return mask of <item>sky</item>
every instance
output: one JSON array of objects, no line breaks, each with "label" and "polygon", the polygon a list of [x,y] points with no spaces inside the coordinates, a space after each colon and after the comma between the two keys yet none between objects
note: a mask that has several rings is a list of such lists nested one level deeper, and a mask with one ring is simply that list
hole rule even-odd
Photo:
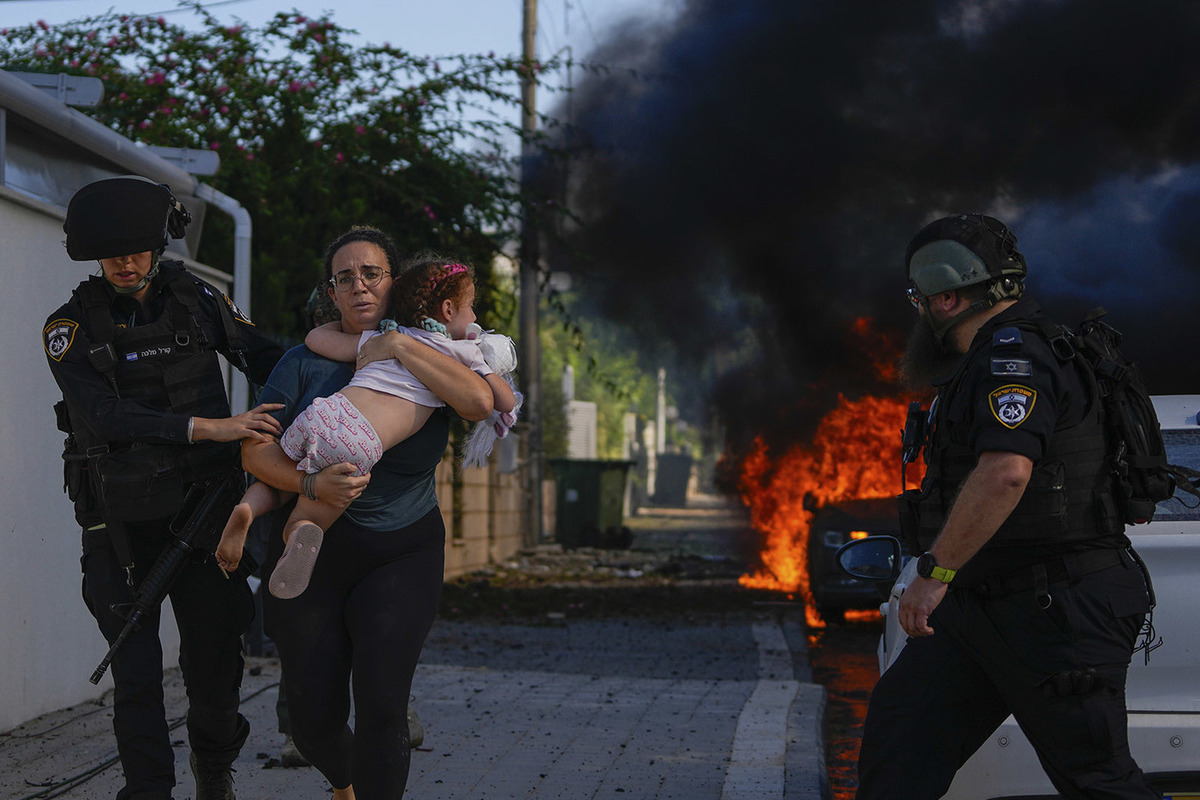
[{"label": "sky", "polygon": [[[388,43],[422,55],[473,53],[519,54],[521,50],[523,0],[347,0],[338,0],[334,11],[328,2],[261,0],[218,0],[203,4],[222,20],[240,19],[257,25],[280,11],[296,10],[311,17],[327,11],[337,24],[358,31],[366,43]],[[677,0],[542,0],[538,4],[537,54],[543,58],[569,46],[577,58],[594,48],[610,28],[630,18],[671,14]],[[42,21],[55,24],[113,11],[124,13],[186,18],[192,16],[168,0],[0,0],[0,27],[13,27]]]}]

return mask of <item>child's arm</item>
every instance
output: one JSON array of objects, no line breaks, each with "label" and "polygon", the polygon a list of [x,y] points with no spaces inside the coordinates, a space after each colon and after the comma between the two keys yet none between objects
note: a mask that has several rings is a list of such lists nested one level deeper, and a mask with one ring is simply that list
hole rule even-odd
[{"label": "child's arm", "polygon": [[305,339],[305,344],[312,352],[335,361],[353,363],[357,360],[360,335],[341,332],[340,322],[335,321],[317,327],[309,331]]},{"label": "child's arm", "polygon": [[491,373],[484,376],[493,393],[495,412],[506,413],[513,411],[516,403],[515,396],[511,387],[505,380],[495,373]]}]

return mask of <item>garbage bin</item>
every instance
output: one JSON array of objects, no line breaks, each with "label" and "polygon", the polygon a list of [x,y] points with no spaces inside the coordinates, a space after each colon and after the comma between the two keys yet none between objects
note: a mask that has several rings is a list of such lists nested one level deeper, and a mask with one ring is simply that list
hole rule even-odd
[{"label": "garbage bin", "polygon": [[623,526],[623,504],[628,471],[635,462],[624,460],[595,460],[551,459],[547,461],[556,473],[556,541],[566,548],[628,546],[626,531]]},{"label": "garbage bin", "polygon": [[657,469],[655,483],[656,490],[652,501],[658,505],[676,507],[686,506],[687,487],[690,477],[693,460],[692,455],[679,453],[659,453],[657,457]]}]

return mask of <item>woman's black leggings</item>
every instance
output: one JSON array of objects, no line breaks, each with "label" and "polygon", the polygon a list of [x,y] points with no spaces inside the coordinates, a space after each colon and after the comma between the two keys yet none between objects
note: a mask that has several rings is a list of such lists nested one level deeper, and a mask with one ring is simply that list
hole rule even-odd
[{"label": "woman's black leggings", "polygon": [[[364,530],[341,517],[326,533],[308,588],[295,599],[282,600],[264,593],[264,619],[267,632],[277,645],[283,669],[293,738],[298,748],[336,789],[353,784],[358,800],[388,800],[402,798],[409,771],[410,749],[407,722],[407,706],[413,676],[421,650],[436,615],[443,578],[445,529],[439,508],[434,508],[418,522],[394,532]],[[278,524],[272,533],[264,574],[269,575],[283,548]],[[353,732],[349,725],[351,686],[353,690],[355,721]],[[277,514],[279,521],[287,518],[286,508]]]}]

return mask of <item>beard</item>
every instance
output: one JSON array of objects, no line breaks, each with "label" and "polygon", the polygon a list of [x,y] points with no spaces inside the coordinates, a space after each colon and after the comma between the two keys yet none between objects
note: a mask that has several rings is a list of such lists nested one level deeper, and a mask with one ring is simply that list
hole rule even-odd
[{"label": "beard", "polygon": [[914,393],[925,393],[933,386],[936,380],[945,376],[955,367],[962,354],[946,350],[938,340],[929,324],[923,318],[917,320],[910,332],[904,352],[899,361],[899,382],[904,390]]}]

